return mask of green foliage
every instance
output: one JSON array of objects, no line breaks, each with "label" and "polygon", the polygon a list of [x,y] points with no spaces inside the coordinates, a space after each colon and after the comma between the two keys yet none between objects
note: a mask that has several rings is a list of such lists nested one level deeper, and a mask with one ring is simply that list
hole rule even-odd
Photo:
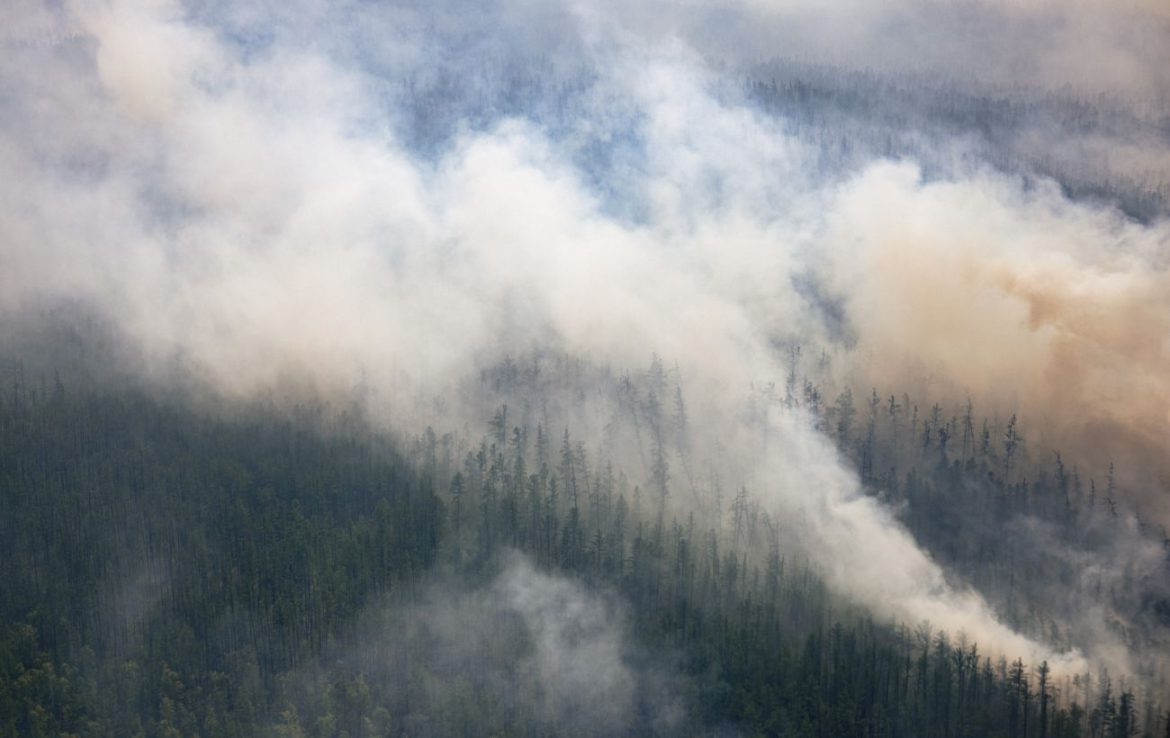
[{"label": "green foliage", "polygon": [[[836,736],[996,736],[1030,738],[1158,734],[1162,708],[1107,678],[1054,678],[1046,664],[994,662],[961,635],[878,623],[835,595],[784,539],[785,528],[741,485],[727,499],[715,484],[713,509],[677,516],[671,500],[693,491],[702,475],[682,393],[656,361],[647,376],[614,379],[615,404],[645,465],[640,478],[602,451],[591,454],[566,426],[551,431],[514,401],[493,411],[480,439],[427,432],[404,444],[370,431],[355,414],[305,406],[290,414],[254,408],[235,419],[196,413],[135,391],[77,391],[13,383],[0,405],[0,722],[0,736],[334,736],[591,734],[578,723],[551,724],[524,702],[499,701],[499,679],[514,690],[539,693],[543,685],[514,665],[526,644],[514,625],[498,625],[473,658],[440,663],[428,649],[426,627],[402,625],[401,649],[361,642],[362,620],[377,602],[415,603],[423,579],[439,571],[473,591],[496,572],[502,550],[520,550],[541,568],[622,596],[637,643],[649,653],[673,655],[685,718],[671,726],[672,733],[717,733],[728,725],[747,735]],[[1019,547],[962,527],[959,518],[1006,519],[1019,509],[1071,530],[1088,516],[1108,516],[1102,505],[1092,508],[1058,455],[1050,473],[1037,473],[1013,419],[980,447],[972,407],[948,420],[940,408],[919,416],[909,398],[882,400],[875,390],[859,411],[849,390],[825,394],[805,378],[805,399],[836,395],[837,403],[815,403],[818,426],[831,430],[872,488],[908,504],[905,521],[936,555],[964,571],[979,572],[974,556],[993,563],[985,583],[994,592],[998,575],[1028,582],[1057,570]],[[513,394],[535,393],[536,376],[513,366],[505,378]],[[801,403],[768,387],[768,403]],[[639,733],[668,732],[647,719],[637,723]],[[640,712],[649,715],[651,696],[640,695]],[[661,409],[670,391],[675,412]],[[503,666],[486,673],[481,659]]]},{"label": "green foliage", "polygon": [[247,736],[270,714],[278,677],[344,634],[347,623],[373,597],[414,581],[434,560],[443,509],[427,484],[413,473],[389,443],[340,418],[337,427],[320,431],[267,410],[249,414],[245,420],[215,419],[161,403],[135,391],[70,393],[61,384],[46,393],[17,382],[0,404],[0,555],[4,568],[0,591],[0,735]]}]

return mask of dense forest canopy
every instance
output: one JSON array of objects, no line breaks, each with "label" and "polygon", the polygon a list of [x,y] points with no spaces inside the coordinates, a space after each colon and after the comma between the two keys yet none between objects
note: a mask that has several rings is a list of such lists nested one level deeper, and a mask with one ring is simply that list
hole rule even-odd
[{"label": "dense forest canopy", "polygon": [[690,735],[1117,737],[1170,735],[1170,77],[1170,17],[1159,2],[807,2],[580,3],[146,0],[18,0],[0,12],[0,545],[0,735],[194,736]]}]

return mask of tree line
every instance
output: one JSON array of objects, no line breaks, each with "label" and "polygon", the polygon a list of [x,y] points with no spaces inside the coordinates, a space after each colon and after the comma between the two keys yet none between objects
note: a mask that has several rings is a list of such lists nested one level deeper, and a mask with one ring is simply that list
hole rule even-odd
[{"label": "tree line", "polygon": [[[420,646],[357,661],[338,656],[361,642],[362,621],[387,603],[413,603],[436,578],[473,593],[498,574],[504,552],[521,551],[539,568],[618,596],[628,607],[633,638],[652,653],[673,653],[690,683],[682,734],[710,734],[730,725],[746,734],[821,736],[1163,736],[1170,730],[1158,689],[1141,689],[1135,674],[1054,676],[1046,664],[990,655],[963,634],[939,631],[927,623],[882,623],[826,586],[817,568],[786,537],[786,525],[747,488],[704,468],[711,454],[675,373],[656,358],[645,371],[616,370],[565,356],[496,365],[479,376],[483,429],[395,437],[373,427],[357,408],[256,406],[234,413],[195,409],[139,389],[75,386],[49,378],[10,378],[0,409],[0,546],[5,568],[0,599],[0,735],[337,736],[567,733],[580,730],[489,699],[488,681],[509,673],[519,689],[540,689],[506,665],[526,647],[525,634],[507,630],[500,671],[446,670]],[[798,409],[833,437],[872,492],[905,503],[902,520],[933,553],[987,590],[1014,626],[1062,645],[1059,620],[1034,593],[1066,564],[1002,539],[985,523],[1027,514],[1076,532],[1091,518],[1107,524],[1124,513],[1108,488],[1077,491],[1075,466],[1061,459],[1033,461],[1015,422],[985,423],[971,407],[953,417],[935,408],[915,415],[912,402],[871,391],[863,404],[847,389],[829,406],[818,383],[794,372],[781,386],[753,387],[741,415],[764,430],[763,413]],[[1132,639],[1158,637],[1156,613],[1132,628]],[[608,419],[594,427],[576,420],[585,408]],[[648,720],[635,726],[646,735],[661,729]],[[1113,581],[1115,600],[1135,596]]]}]

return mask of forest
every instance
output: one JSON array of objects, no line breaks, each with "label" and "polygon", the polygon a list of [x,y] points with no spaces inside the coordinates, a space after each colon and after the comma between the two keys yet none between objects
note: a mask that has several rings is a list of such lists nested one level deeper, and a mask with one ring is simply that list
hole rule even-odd
[{"label": "forest", "polygon": [[1157,0],[747,1],[300,0],[18,0],[0,3],[0,657],[0,736],[93,737],[753,736],[951,738],[1170,738],[1170,77],[1170,15]]},{"label": "forest", "polygon": [[[136,388],[108,388],[41,375],[8,374],[2,410],[4,613],[0,690],[4,735],[312,736],[597,734],[891,736],[1162,736],[1167,728],[1165,654],[1170,600],[1154,583],[1124,578],[1089,584],[1124,618],[1128,645],[1153,657],[1139,674],[1054,674],[1047,663],[990,653],[965,635],[918,623],[886,623],[826,586],[819,565],[802,555],[793,521],[775,518],[746,487],[726,489],[700,466],[708,450],[693,447],[683,388],[656,357],[646,370],[616,370],[559,355],[503,364],[481,375],[481,393],[503,402],[469,434],[388,435],[372,428],[359,410],[316,403],[200,412]],[[1031,458],[1013,426],[982,418],[969,406],[953,417],[900,400],[845,390],[830,404],[814,378],[802,374],[784,389],[745,396],[744,415],[811,409],[810,421],[830,429],[869,491],[904,507],[901,520],[934,555],[993,599],[1013,627],[1062,643],[1066,603],[1041,596],[1048,581],[1073,582],[1079,573],[1027,537],[1003,534],[1024,519],[1087,556],[1107,558],[1111,530],[1129,517],[1109,480],[1081,479],[1072,460]],[[557,696],[560,675],[540,677],[546,647],[594,676],[599,649],[617,670],[612,695]],[[607,435],[585,443],[567,423],[590,402],[605,403]],[[607,453],[636,436],[646,464],[619,465]],[[574,632],[546,639],[539,618],[556,617]],[[1170,569],[1165,530],[1137,530],[1163,549],[1161,571]],[[530,590],[546,600],[533,605],[508,588]],[[705,505],[682,503],[697,492]]]}]

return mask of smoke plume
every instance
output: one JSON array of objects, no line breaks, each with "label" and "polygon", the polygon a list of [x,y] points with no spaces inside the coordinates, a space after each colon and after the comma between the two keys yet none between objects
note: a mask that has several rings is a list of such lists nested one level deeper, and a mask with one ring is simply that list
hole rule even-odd
[{"label": "smoke plume", "polygon": [[[786,55],[913,76],[918,54],[954,76],[978,54],[988,65],[959,89],[1009,91],[1010,79],[1050,92],[1073,80],[1090,93],[1116,88],[1136,119],[1149,122],[1165,112],[1164,46],[1152,43],[1141,19],[1166,20],[1143,5],[1008,3],[858,5],[864,23],[804,2],[723,6],[589,3],[543,8],[501,2],[473,12],[465,3],[318,6],[118,0],[8,6],[0,104],[0,311],[7,322],[71,300],[103,314],[134,348],[142,374],[160,383],[179,372],[236,399],[304,384],[344,398],[362,385],[374,417],[401,429],[470,422],[459,406],[438,418],[432,400],[503,357],[545,348],[635,366],[654,351],[680,366],[709,439],[742,436],[734,407],[752,382],[779,381],[786,372],[782,346],[798,342],[840,344],[821,303],[793,285],[813,284],[839,302],[856,346],[844,363],[851,379],[890,388],[921,384],[951,401],[970,395],[1028,418],[1032,443],[1074,450],[1093,465],[1115,460],[1131,474],[1132,494],[1165,522],[1170,514],[1161,493],[1140,493],[1165,473],[1170,403],[1165,222],[1134,223],[1106,205],[1068,199],[1053,182],[970,165],[963,140],[947,144],[958,164],[927,177],[914,162],[873,158],[825,173],[816,138],[762,111],[728,80],[784,42]],[[952,584],[887,510],[866,496],[827,438],[796,414],[775,422],[765,461],[736,453],[737,467],[779,512],[807,524],[804,545],[835,587],[888,616],[963,630],[988,648],[1084,670],[1085,661],[1012,633],[979,596]],[[953,38],[968,15],[992,28],[953,48],[900,47],[892,38]],[[505,585],[535,620],[538,663],[545,638],[559,638],[522,584]]]}]

